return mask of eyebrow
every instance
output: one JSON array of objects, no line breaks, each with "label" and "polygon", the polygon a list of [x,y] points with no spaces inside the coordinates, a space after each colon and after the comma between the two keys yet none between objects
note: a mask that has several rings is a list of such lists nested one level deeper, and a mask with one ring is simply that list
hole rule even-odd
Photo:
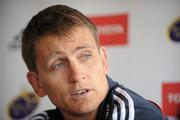
[{"label": "eyebrow", "polygon": [[89,48],[95,49],[95,47],[87,45],[83,46],[80,46],[76,48],[73,52],[74,53],[77,51],[84,49]]}]

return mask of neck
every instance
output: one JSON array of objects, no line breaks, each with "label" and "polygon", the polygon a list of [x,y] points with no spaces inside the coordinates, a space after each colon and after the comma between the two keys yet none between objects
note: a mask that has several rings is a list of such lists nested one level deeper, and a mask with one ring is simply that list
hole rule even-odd
[{"label": "neck", "polygon": [[96,115],[97,111],[93,111],[89,113],[80,114],[74,113],[70,113],[63,111],[61,111],[65,119],[66,120],[96,120]]}]

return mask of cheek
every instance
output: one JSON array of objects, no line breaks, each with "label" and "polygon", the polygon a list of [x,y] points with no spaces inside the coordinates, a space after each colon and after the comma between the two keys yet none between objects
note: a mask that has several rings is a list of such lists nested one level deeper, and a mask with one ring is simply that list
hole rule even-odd
[{"label": "cheek", "polygon": [[92,68],[88,70],[89,77],[91,77],[92,82],[93,80],[93,85],[98,89],[105,89],[103,88],[107,86],[106,83],[107,85],[106,80],[107,82],[106,77],[106,73],[102,65],[101,64],[100,62],[99,65],[95,65],[95,67],[90,67]]},{"label": "cheek", "polygon": [[88,70],[91,74],[95,74],[92,76],[99,77],[103,76],[107,73],[106,72],[103,66],[101,61],[97,61],[99,62],[95,61],[93,64]]},{"label": "cheek", "polygon": [[54,105],[57,105],[62,104],[63,101],[67,101],[66,100],[68,93],[68,88],[67,84],[61,81],[61,79],[58,79],[54,78],[55,76],[53,77],[48,77],[48,79],[44,80],[43,85],[45,89],[44,89],[49,98]]},{"label": "cheek", "polygon": [[45,90],[47,93],[48,94],[56,94],[57,91],[62,91],[67,88],[66,83],[63,81],[66,81],[62,78],[63,77],[59,75],[54,73],[55,74],[50,73],[46,73],[40,77],[42,85],[43,85]]}]

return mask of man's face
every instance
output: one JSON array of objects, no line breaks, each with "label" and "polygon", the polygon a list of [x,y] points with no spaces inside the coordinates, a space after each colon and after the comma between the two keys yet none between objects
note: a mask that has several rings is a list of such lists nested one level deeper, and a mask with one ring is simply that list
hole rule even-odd
[{"label": "man's face", "polygon": [[56,106],[63,112],[69,113],[84,114],[89,112],[96,111],[100,104],[106,96],[108,89],[108,85],[106,77],[107,71],[107,65],[105,49],[103,48],[98,49],[96,43],[92,34],[87,28],[83,27],[75,27],[72,31],[67,37],[53,36],[54,35],[41,37],[39,41],[35,44],[37,58],[36,59],[37,73],[33,72],[29,72],[27,76],[28,76],[29,81],[38,95],[41,96],[48,95],[52,103]]}]

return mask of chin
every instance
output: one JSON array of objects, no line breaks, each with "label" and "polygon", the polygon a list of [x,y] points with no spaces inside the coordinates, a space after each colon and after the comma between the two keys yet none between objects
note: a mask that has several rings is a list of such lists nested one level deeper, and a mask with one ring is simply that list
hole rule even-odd
[{"label": "chin", "polygon": [[93,112],[98,110],[99,105],[94,105],[96,104],[92,105],[94,104],[88,104],[90,105],[87,104],[83,104],[85,105],[81,105],[77,107],[78,108],[73,110],[73,111],[80,115],[81,115]]}]

